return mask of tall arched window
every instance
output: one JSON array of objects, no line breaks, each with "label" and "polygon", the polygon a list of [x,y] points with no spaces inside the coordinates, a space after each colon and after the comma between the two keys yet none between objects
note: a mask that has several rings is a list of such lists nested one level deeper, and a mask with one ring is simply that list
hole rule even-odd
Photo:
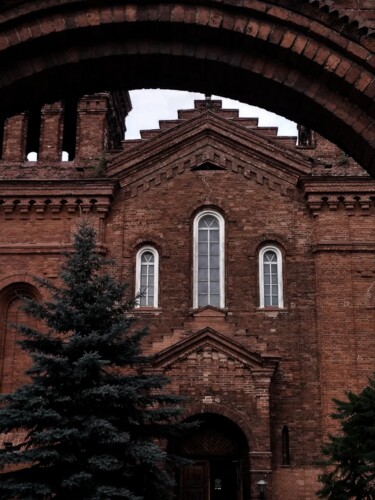
[{"label": "tall arched window", "polygon": [[287,466],[291,465],[290,464],[290,459],[289,438],[289,431],[288,426],[284,425],[282,431],[282,465]]},{"label": "tall arched window", "polygon": [[193,307],[203,307],[209,305],[220,308],[225,307],[224,288],[224,220],[222,216],[216,212],[212,211],[204,211],[197,215],[194,221],[194,290]]},{"label": "tall arched window", "polygon": [[273,246],[266,246],[260,251],[259,258],[259,273],[260,295],[260,308],[269,307],[274,307],[283,308],[283,293],[282,270],[282,255],[279,249]]},{"label": "tall arched window", "polygon": [[136,263],[136,293],[138,297],[138,307],[151,307],[158,308],[158,290],[159,268],[159,255],[155,248],[147,246],[142,248],[137,252]]}]

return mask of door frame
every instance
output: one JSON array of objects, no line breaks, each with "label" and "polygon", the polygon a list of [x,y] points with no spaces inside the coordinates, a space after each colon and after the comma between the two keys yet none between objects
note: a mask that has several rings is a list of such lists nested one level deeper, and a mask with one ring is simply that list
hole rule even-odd
[{"label": "door frame", "polygon": [[180,476],[178,492],[178,500],[187,500],[185,496],[186,490],[186,484],[184,480],[184,472],[186,467],[190,467],[192,465],[197,465],[201,464],[204,469],[202,476],[206,482],[202,489],[202,500],[210,500],[212,495],[211,493],[213,477],[211,477],[212,466],[212,462],[229,462],[236,463],[235,468],[235,478],[236,498],[232,497],[231,500],[243,500],[244,484],[244,480],[243,476],[244,470],[244,464],[242,459],[228,456],[225,457],[221,456],[202,456],[200,457],[189,457],[193,463],[189,464],[183,466],[180,471]]}]

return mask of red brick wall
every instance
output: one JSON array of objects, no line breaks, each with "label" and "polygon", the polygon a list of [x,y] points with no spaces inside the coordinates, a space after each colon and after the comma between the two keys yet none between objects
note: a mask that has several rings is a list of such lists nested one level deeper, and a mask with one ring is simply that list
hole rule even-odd
[{"label": "red brick wall", "polygon": [[375,9],[373,0],[335,0],[331,3],[333,7],[338,9],[340,12],[344,12],[352,20],[356,20],[360,21],[360,24],[364,24],[373,28],[375,28]]},{"label": "red brick wall", "polygon": [[[32,283],[33,275],[56,279],[62,258],[61,249],[68,248],[81,213],[86,213],[98,231],[100,246],[118,263],[111,269],[115,276],[129,283],[134,294],[135,255],[141,244],[153,244],[160,253],[160,307],[156,310],[138,310],[136,314],[150,325],[150,335],[145,342],[145,351],[160,355],[160,363],[155,367],[171,377],[170,389],[184,395],[187,415],[204,412],[218,413],[231,419],[242,431],[248,441],[253,484],[260,470],[266,470],[270,498],[304,500],[315,497],[318,470],[314,467],[323,438],[333,428],[330,416],[333,397],[343,397],[346,389],[358,390],[364,385],[374,366],[375,344],[373,332],[375,320],[374,214],[375,183],[350,159],[343,159],[337,148],[318,136],[316,147],[308,149],[295,147],[295,141],[278,139],[274,131],[257,129],[256,123],[248,121],[248,128],[231,113],[224,113],[213,103],[215,111],[207,115],[202,108],[190,113],[191,122],[183,120],[137,143],[125,144],[121,156],[114,156],[107,168],[108,179],[88,178],[92,171],[85,169],[78,180],[75,168],[65,168],[64,174],[70,181],[61,181],[61,171],[54,172],[55,180],[46,181],[46,175],[53,175],[53,163],[39,163],[32,167],[5,159],[0,166],[3,178],[9,177],[9,167],[20,176],[25,170],[36,180],[39,174],[43,182],[1,180],[3,202],[0,209],[0,292],[15,283]],[[226,284],[226,308],[222,311],[192,311],[192,231],[194,216],[201,208],[216,208],[225,218]],[[259,310],[258,253],[263,243],[270,241],[277,245],[283,254],[284,309]],[[3,387],[11,388],[19,382],[19,369],[25,359],[15,352],[12,331],[2,326]],[[284,424],[288,426],[290,441],[290,468],[282,464],[281,435]],[[206,162],[212,162],[217,170],[193,170]],[[16,313],[12,304],[9,314]],[[5,307],[4,294],[0,304]]]}]

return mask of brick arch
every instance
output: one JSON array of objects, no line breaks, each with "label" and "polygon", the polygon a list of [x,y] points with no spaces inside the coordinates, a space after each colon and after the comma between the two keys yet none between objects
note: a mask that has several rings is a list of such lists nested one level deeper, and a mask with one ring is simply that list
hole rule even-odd
[{"label": "brick arch", "polygon": [[169,244],[158,234],[150,232],[143,232],[143,233],[132,239],[126,247],[125,252],[126,257],[130,258],[134,258],[138,251],[141,247],[149,245],[155,247],[158,251],[161,258],[170,257],[171,253]]},{"label": "brick arch", "polygon": [[320,0],[259,0],[249,1],[216,0],[142,3],[113,0],[82,2],[78,0],[19,0],[13,8],[10,1],[3,3],[0,26],[0,108],[9,114],[43,98],[52,101],[69,94],[98,91],[104,89],[155,87],[203,91],[222,95],[260,106],[285,116],[316,130],[346,151],[369,171],[375,174],[375,40],[366,28],[360,29],[345,16],[340,18],[337,12],[331,12]]},{"label": "brick arch", "polygon": [[256,438],[251,428],[249,420],[247,416],[225,405],[216,403],[205,404],[202,402],[197,402],[184,408],[184,411],[181,417],[185,420],[191,417],[196,417],[199,421],[199,414],[216,414],[225,417],[236,425],[242,432],[246,438],[250,450],[254,450],[258,449]]},{"label": "brick arch", "polygon": [[283,254],[287,254],[290,249],[290,243],[286,237],[277,233],[266,233],[257,238],[256,242],[252,245],[251,252],[251,256],[256,257],[259,255],[260,250],[264,247],[268,245],[275,245],[279,247]]},{"label": "brick arch", "polygon": [[0,305],[2,302],[2,297],[5,297],[7,293],[13,289],[20,284],[22,289],[28,290],[32,291],[32,295],[35,299],[39,300],[43,297],[41,293],[35,286],[36,279],[37,277],[32,274],[28,273],[16,273],[11,275],[7,276],[0,281]]},{"label": "brick arch", "polygon": [[0,294],[0,315],[1,319],[0,326],[0,393],[9,393],[23,384],[26,380],[24,372],[30,365],[30,359],[27,353],[17,344],[20,339],[20,334],[15,325],[23,324],[27,324],[31,326],[36,326],[36,320],[27,316],[25,312],[21,310],[21,300],[22,296],[33,298],[37,300],[41,300],[41,294],[34,286],[27,282],[15,280],[1,289]]}]

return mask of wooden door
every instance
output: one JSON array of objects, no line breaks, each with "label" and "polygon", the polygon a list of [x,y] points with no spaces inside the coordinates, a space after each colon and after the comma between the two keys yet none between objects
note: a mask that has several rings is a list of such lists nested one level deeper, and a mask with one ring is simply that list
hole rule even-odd
[{"label": "wooden door", "polygon": [[181,475],[181,483],[180,481],[181,492],[180,496],[181,500],[209,500],[209,465],[208,461],[198,461],[191,464],[187,465],[182,468]]}]

